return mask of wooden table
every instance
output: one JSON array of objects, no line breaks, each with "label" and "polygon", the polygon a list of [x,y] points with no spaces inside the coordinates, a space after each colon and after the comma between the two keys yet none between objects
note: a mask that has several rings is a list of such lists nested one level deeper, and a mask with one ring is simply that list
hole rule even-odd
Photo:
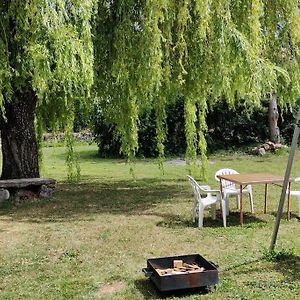
[{"label": "wooden table", "polygon": [[[265,214],[267,210],[267,202],[268,184],[276,184],[283,183],[284,177],[266,173],[250,173],[246,174],[234,174],[220,175],[216,176],[220,179],[220,189],[222,193],[222,180],[226,180],[234,183],[240,186],[240,220],[241,226],[243,223],[243,201],[242,197],[243,193],[242,192],[244,188],[248,185],[257,184],[265,184],[265,194],[264,211]],[[290,179],[288,186],[288,217],[289,219],[290,203],[290,187],[292,179]]]}]

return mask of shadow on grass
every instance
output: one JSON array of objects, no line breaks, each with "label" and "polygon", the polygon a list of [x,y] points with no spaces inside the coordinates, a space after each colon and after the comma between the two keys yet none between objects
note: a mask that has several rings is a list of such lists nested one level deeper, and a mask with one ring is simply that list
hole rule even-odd
[{"label": "shadow on grass", "polygon": [[[220,271],[223,273],[237,272],[241,273],[245,272],[246,268],[248,270],[249,265],[250,266],[252,267],[256,264],[262,261],[262,258],[256,258],[252,259],[249,259],[245,261],[232,265]],[[241,270],[243,271],[239,271],[240,268],[245,268]],[[256,270],[256,268],[252,268],[252,270]]]},{"label": "shadow on grass", "polygon": [[280,260],[270,262],[263,257],[253,259],[249,259],[243,262],[228,267],[221,271],[222,273],[227,274],[231,273],[240,274],[249,274],[250,278],[252,273],[258,272],[260,273],[264,267],[264,262],[267,266],[266,269],[270,270],[269,264],[273,264],[273,269],[278,272],[282,273],[284,277],[283,283],[288,282],[300,284],[300,276],[299,278],[300,270],[300,257],[296,255],[291,256],[287,258],[278,259]]},{"label": "shadow on grass", "polygon": [[[157,223],[157,226],[161,227],[172,228],[198,227],[198,219],[193,223],[191,219],[187,220],[179,216],[167,215],[163,215],[164,220]],[[260,228],[266,226],[267,222],[256,217],[252,214],[246,213],[244,215],[244,227],[249,228]],[[203,226],[205,227],[218,228],[223,227],[223,223],[220,211],[215,221],[209,217],[205,217],[203,222]],[[227,227],[236,226],[240,226],[240,212],[231,212],[229,216],[227,216]]]},{"label": "shadow on grass", "polygon": [[[290,219],[293,219],[294,218],[300,221],[300,219],[298,215],[298,211],[297,213],[293,212],[290,212]],[[281,220],[287,220],[287,211],[283,210],[281,218]],[[270,213],[276,218],[277,216],[277,211],[275,211]]]},{"label": "shadow on grass", "polygon": [[142,295],[143,293],[143,299],[163,299],[171,297],[182,298],[187,296],[198,295],[204,295],[209,293],[210,289],[206,287],[202,287],[189,289],[177,290],[179,291],[160,292],[149,279],[140,280],[142,279],[140,279],[135,281],[135,285],[137,289],[137,291],[138,289]]},{"label": "shadow on grass", "polygon": [[283,274],[285,278],[288,282],[296,282],[296,281],[300,282],[300,275],[299,277],[300,271],[300,257],[296,255],[294,255],[294,256],[288,259],[285,259],[274,262],[274,268],[279,272],[283,273]]},{"label": "shadow on grass", "polygon": [[6,215],[20,220],[25,219],[32,222],[55,221],[59,221],[86,218],[93,214],[98,213],[133,215],[155,215],[154,208],[160,204],[176,203],[176,201],[186,201],[189,207],[192,202],[191,193],[188,186],[185,181],[161,180],[148,179],[146,180],[132,180],[109,183],[101,183],[97,182],[93,183],[73,184],[58,184],[56,194],[50,199],[30,199],[17,207],[8,201],[2,204],[0,211],[0,215]]},{"label": "shadow on grass", "polygon": [[[161,227],[178,228],[197,227],[197,222],[193,223],[190,219],[186,219],[183,215],[175,214],[169,211],[158,211],[157,206],[166,204],[183,205],[190,210],[193,202],[192,193],[189,186],[185,180],[169,180],[145,179],[135,181],[131,180],[106,183],[101,183],[97,182],[76,184],[58,184],[56,193],[53,198],[49,199],[30,200],[22,204],[17,207],[8,202],[0,207],[0,215],[6,215],[16,220],[39,223],[44,222],[61,222],[93,218],[95,214],[101,213],[110,214],[160,216],[163,220],[156,224]],[[264,226],[265,222],[251,214],[245,213],[244,220],[246,226],[251,227]],[[215,221],[208,217],[204,219],[204,227],[224,227],[221,219],[220,212]],[[238,212],[231,212],[227,219],[227,226],[240,226],[240,216]]]},{"label": "shadow on grass", "polygon": [[149,279],[139,279],[134,282],[137,289],[144,297],[142,298],[147,299],[161,299],[162,297],[162,296]]}]

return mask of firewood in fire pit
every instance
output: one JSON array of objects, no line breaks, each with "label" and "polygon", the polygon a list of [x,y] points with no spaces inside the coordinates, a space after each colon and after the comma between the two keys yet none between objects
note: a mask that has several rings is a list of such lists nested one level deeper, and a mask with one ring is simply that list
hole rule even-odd
[{"label": "firewood in fire pit", "polygon": [[183,266],[184,267],[187,269],[199,269],[200,267],[198,265],[194,264],[190,264],[184,263]]},{"label": "firewood in fire pit", "polygon": [[183,266],[183,261],[181,260],[173,260],[173,268],[179,268]]},{"label": "firewood in fire pit", "polygon": [[157,271],[159,275],[168,275],[172,274],[173,270],[172,268],[164,269],[158,269],[157,267],[156,271]]},{"label": "firewood in fire pit", "polygon": [[[194,263],[195,264],[191,264],[183,263],[181,260],[182,264],[182,266],[181,267],[180,265],[181,263],[177,264],[180,266],[172,268],[162,269],[156,268],[156,270],[160,276],[169,275],[181,274],[190,273],[204,272],[205,271],[205,267],[201,267]],[[173,264],[174,265],[176,264],[174,264],[175,260],[174,259]]]}]

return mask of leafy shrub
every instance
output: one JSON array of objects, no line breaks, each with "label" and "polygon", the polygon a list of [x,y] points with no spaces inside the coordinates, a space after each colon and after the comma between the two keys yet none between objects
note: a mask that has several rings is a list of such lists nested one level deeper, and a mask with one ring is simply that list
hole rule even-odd
[{"label": "leafy shrub", "polygon": [[[100,157],[120,157],[121,155],[119,151],[121,143],[115,125],[106,121],[101,111],[101,109],[96,107],[93,119],[93,131],[94,139],[98,146],[98,150]],[[184,128],[183,101],[179,102],[179,101],[170,105],[167,110],[167,139],[165,143],[165,149],[166,155],[180,155],[184,153],[186,145],[185,141]],[[158,153],[156,146],[156,137],[155,114],[153,110],[143,112],[140,118],[139,131],[139,148],[136,156],[145,157],[156,157]]]},{"label": "leafy shrub", "polygon": [[103,158],[110,157],[119,157],[120,155],[119,150],[121,145],[120,140],[115,128],[114,124],[111,124],[105,121],[101,108],[99,106],[95,105],[94,111],[92,117],[92,130],[95,142],[97,143],[99,156]]},{"label": "leafy shrub", "polygon": [[[268,140],[268,102],[263,103],[262,107],[254,109],[251,114],[247,112],[242,104],[234,109],[229,107],[226,101],[222,100],[212,109],[207,113],[207,120],[208,130],[206,134],[207,148],[209,153],[221,150],[236,150],[241,148],[245,148],[262,143]],[[165,142],[165,154],[168,156],[178,156],[184,154],[186,148],[184,114],[184,103],[182,98],[178,96],[177,100],[170,104],[166,109],[167,115],[166,125],[167,133],[167,138]],[[102,157],[119,157],[120,139],[114,125],[105,121],[100,108],[96,108],[97,112],[94,114],[93,125],[93,132],[95,140],[99,148],[99,155]],[[144,112],[140,118],[139,133],[139,147],[137,156],[148,157],[153,157],[157,156],[156,142],[155,117],[154,110]],[[284,111],[279,111],[280,117],[278,123],[280,131],[282,142],[290,143],[292,138],[294,127],[294,117],[293,113]]]},{"label": "leafy shrub", "polygon": [[207,118],[208,131],[206,135],[208,146],[208,150],[212,152],[223,149],[227,150],[230,149],[235,149],[263,142],[267,139],[268,131],[268,120],[267,109],[264,107],[259,109],[255,109],[250,116],[243,106],[240,106],[235,109],[231,109],[225,101],[221,101],[211,112],[208,113]]}]

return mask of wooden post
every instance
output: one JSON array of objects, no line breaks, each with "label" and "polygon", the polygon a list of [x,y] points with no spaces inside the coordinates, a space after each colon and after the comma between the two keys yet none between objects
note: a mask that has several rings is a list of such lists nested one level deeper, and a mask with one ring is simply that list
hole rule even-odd
[{"label": "wooden post", "polygon": [[299,108],[295,126],[294,131],[291,147],[290,151],[286,170],[280,199],[277,212],[275,224],[271,241],[270,247],[270,251],[274,250],[277,238],[280,222],[283,211],[284,204],[286,196],[286,193],[289,181],[292,166],[294,158],[300,131],[300,106]]}]

